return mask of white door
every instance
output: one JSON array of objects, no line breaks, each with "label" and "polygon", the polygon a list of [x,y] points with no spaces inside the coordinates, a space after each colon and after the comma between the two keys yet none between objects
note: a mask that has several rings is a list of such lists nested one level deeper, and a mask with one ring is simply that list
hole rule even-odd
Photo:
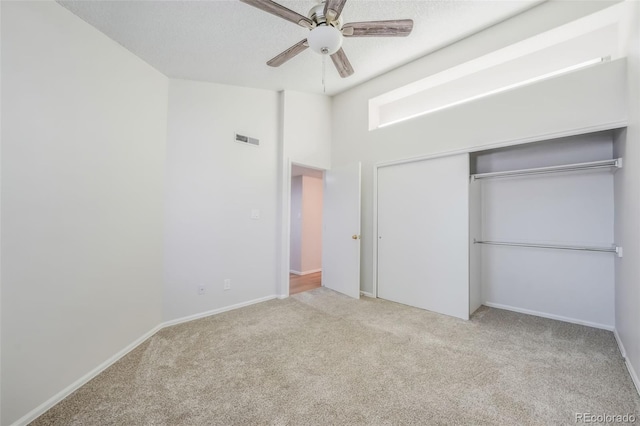
[{"label": "white door", "polygon": [[359,298],[360,292],[360,232],[361,164],[357,163],[346,166],[333,168],[325,172],[325,180],[323,208],[323,220],[322,269],[322,282],[323,286],[355,298]]},{"label": "white door", "polygon": [[462,154],[378,168],[378,270],[378,297],[397,302],[465,319],[469,317],[469,160],[468,154]]}]

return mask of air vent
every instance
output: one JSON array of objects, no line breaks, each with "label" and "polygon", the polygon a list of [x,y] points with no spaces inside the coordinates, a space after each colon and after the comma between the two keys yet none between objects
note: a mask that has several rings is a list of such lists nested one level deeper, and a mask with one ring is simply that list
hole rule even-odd
[{"label": "air vent", "polygon": [[235,133],[235,141],[241,143],[249,145],[258,146],[259,146],[259,139],[254,138],[239,134]]}]

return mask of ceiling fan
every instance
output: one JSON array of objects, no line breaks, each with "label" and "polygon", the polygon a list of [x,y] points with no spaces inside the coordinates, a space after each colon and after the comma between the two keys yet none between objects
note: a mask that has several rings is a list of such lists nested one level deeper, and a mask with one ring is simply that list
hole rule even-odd
[{"label": "ceiling fan", "polygon": [[354,71],[342,47],[343,37],[406,37],[411,33],[413,25],[412,19],[355,22],[343,24],[341,13],[347,0],[325,0],[310,9],[308,17],[299,14],[271,0],[239,0],[242,2],[294,23],[310,30],[308,37],[292,46],[267,62],[269,66],[278,67],[309,47],[314,51],[322,55],[330,55],[333,62],[340,76],[344,78],[352,75]]}]

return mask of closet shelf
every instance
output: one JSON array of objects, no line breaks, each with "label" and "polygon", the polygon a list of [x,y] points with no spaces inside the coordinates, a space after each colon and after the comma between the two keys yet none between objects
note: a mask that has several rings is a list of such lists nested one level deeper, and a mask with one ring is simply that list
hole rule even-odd
[{"label": "closet shelf", "polygon": [[515,170],[475,174],[471,175],[471,180],[473,181],[482,179],[499,178],[533,175],[578,171],[604,169],[610,169],[615,172],[618,169],[622,168],[622,158],[598,161],[554,166]]},{"label": "closet shelf", "polygon": [[499,241],[494,241],[478,240],[474,239],[474,244],[498,245],[503,246],[528,247],[537,248],[567,250],[587,251],[596,252],[605,252],[616,253],[618,257],[622,257],[622,247],[617,246],[607,247],[574,246],[565,245],[545,244],[526,243],[522,243]]}]

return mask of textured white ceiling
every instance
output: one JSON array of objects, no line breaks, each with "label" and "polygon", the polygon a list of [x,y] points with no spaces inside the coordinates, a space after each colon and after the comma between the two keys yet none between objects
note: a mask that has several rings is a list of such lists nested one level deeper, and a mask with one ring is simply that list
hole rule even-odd
[{"label": "textured white ceiling", "polygon": [[[278,68],[267,67],[266,61],[306,37],[308,30],[235,0],[183,1],[150,1],[58,0],[58,2],[169,77],[276,90],[286,89],[307,92],[322,93],[323,58],[309,49]],[[401,0],[348,0],[342,14],[344,22],[410,18],[414,20],[414,32],[407,38],[346,38],[343,47],[355,71],[354,75],[344,79],[339,77],[330,59],[326,61],[326,93],[332,95],[350,88],[532,7],[542,0]],[[316,1],[300,0],[296,1],[286,0],[279,3],[305,16]]]}]

